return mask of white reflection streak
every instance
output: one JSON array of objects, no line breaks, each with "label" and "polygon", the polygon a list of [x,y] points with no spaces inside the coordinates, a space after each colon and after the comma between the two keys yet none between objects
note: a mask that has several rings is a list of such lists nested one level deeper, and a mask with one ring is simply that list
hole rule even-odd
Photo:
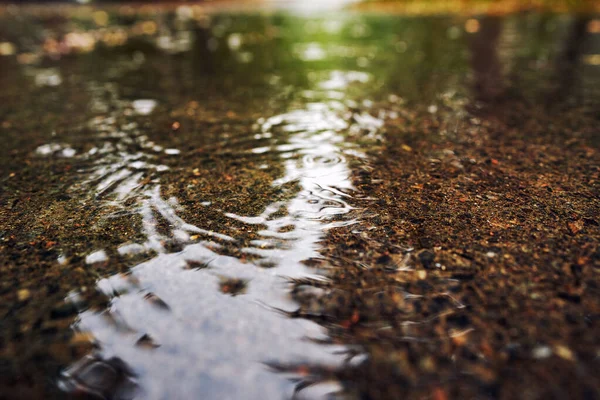
[{"label": "white reflection streak", "polygon": [[[118,356],[138,372],[146,398],[192,398],[202,393],[205,398],[278,398],[286,393],[290,395],[293,386],[282,376],[273,375],[259,363],[273,360],[283,363],[305,362],[335,366],[343,363],[342,346],[326,346],[305,340],[307,337],[324,338],[325,329],[311,321],[284,317],[261,305],[292,311],[298,306],[289,298],[284,278],[323,278],[304,265],[302,261],[319,256],[320,244],[326,230],[356,222],[342,216],[352,209],[346,201],[353,189],[350,170],[344,154],[360,154],[345,142],[344,132],[355,128],[369,132],[379,129],[381,120],[357,117],[337,100],[324,103],[311,103],[304,108],[260,121],[265,137],[287,136],[286,144],[274,144],[268,151],[278,151],[284,160],[285,175],[272,184],[281,185],[294,180],[300,189],[292,200],[270,204],[260,216],[248,217],[227,213],[229,217],[251,224],[261,224],[267,227],[258,233],[264,238],[241,251],[260,256],[262,261],[255,265],[217,252],[219,245],[208,241],[188,245],[176,253],[165,253],[164,243],[168,240],[186,244],[190,232],[231,242],[233,238],[188,224],[178,216],[176,199],[165,200],[161,195],[158,178],[143,184],[139,169],[158,171],[150,153],[127,152],[129,141],[136,141],[143,149],[156,149],[155,145],[135,132],[135,125],[115,142],[107,142],[103,147],[105,154],[97,162],[97,168],[86,182],[95,186],[98,195],[107,196],[107,205],[123,206],[126,199],[137,198],[137,211],[141,217],[146,242],[142,244],[126,243],[118,249],[121,255],[154,250],[160,255],[131,269],[134,280],[119,274],[99,281],[97,286],[109,296],[125,287],[129,291],[112,299],[110,310],[99,313],[90,311],[81,312],[77,329],[91,332],[101,344],[103,357]],[[248,281],[247,293],[234,297],[219,292],[219,283],[224,276]],[[322,86],[324,90],[344,90],[343,82],[363,81],[364,77],[336,72]],[[142,334],[150,334],[162,347],[151,351],[133,345]],[[151,291],[169,305],[170,312],[158,309],[143,295]],[[115,117],[95,121],[104,133],[116,133]],[[116,314],[128,324],[128,335],[105,319]],[[171,232],[167,235],[158,233],[157,217],[166,221]],[[189,262],[207,265],[207,270],[186,270]],[[273,218],[281,208],[286,209],[287,215]],[[275,267],[262,269],[261,262]]]}]

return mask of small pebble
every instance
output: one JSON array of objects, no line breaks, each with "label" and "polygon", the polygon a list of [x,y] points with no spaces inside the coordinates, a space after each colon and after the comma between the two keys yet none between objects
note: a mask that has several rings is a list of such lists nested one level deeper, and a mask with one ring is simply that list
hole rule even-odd
[{"label": "small pebble", "polygon": [[139,347],[143,348],[152,349],[160,347],[160,345],[155,342],[153,338],[149,335],[145,334],[141,337],[140,337],[136,343],[136,346]]},{"label": "small pebble", "polygon": [[30,298],[31,294],[31,292],[27,289],[20,289],[17,294],[19,302],[20,301],[24,301]]},{"label": "small pebble", "polygon": [[554,349],[557,355],[565,360],[574,361],[575,359],[573,352],[567,347],[563,345],[556,345]]},{"label": "small pebble", "polygon": [[155,294],[150,292],[144,296],[144,299],[148,301],[152,304],[161,309],[166,310],[170,310],[170,308],[166,302],[165,302],[156,295]]},{"label": "small pebble", "polygon": [[550,347],[546,346],[536,346],[532,351],[532,357],[536,359],[545,359],[551,356],[552,354],[552,350]]}]

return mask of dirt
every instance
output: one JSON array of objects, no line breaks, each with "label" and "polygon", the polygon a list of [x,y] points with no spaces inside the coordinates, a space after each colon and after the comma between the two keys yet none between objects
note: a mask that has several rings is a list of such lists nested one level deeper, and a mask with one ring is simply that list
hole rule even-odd
[{"label": "dirt", "polygon": [[314,314],[314,299],[300,303],[331,329],[334,340],[366,347],[369,360],[355,369],[324,373],[345,379],[350,391],[361,398],[598,398],[599,388],[595,373],[598,361],[597,337],[600,307],[598,272],[600,264],[599,229],[597,117],[576,109],[549,109],[516,98],[490,104],[458,121],[452,115],[432,116],[426,111],[387,123],[387,147],[375,163],[356,178],[360,188],[379,200],[362,207],[361,215],[371,226],[359,232],[341,229],[329,236],[326,265],[332,278],[330,298],[324,298]]},{"label": "dirt", "polygon": [[[359,224],[329,230],[321,244],[321,257],[306,261],[329,280],[292,279],[291,296],[300,307],[286,316],[313,320],[326,328],[330,341],[347,347],[349,361],[342,369],[313,364],[269,364],[274,371],[294,373],[300,393],[321,381],[334,380],[343,383],[342,397],[371,399],[532,398],[600,398],[599,368],[600,280],[600,187],[599,118],[600,94],[594,88],[598,65],[581,65],[587,51],[593,17],[574,17],[560,45],[534,34],[517,47],[528,54],[505,63],[501,44],[502,18],[478,17],[477,23],[456,16],[446,19],[404,20],[409,29],[389,36],[418,43],[408,54],[386,59],[386,44],[372,70],[383,81],[371,107],[356,106],[355,112],[385,110],[381,140],[349,138],[365,148],[368,158],[351,160],[352,179],[361,198],[349,200]],[[80,140],[78,151],[88,150],[86,122],[92,117],[86,83],[103,75],[91,66],[103,59],[112,61],[146,46],[134,41],[130,46],[60,60],[44,59],[42,65],[59,65],[69,83],[52,90],[32,85],[16,60],[1,59],[0,135],[7,140],[0,152],[0,399],[64,398],[54,382],[62,370],[101,346],[90,334],[72,328],[82,311],[64,298],[78,292],[87,310],[108,309],[111,299],[95,287],[99,279],[125,273],[153,254],[130,258],[119,256],[114,248],[124,243],[143,241],[141,216],[128,214],[107,220],[105,206],[84,189],[73,189],[90,163],[68,158],[47,159],[36,156],[33,149],[52,140]],[[259,116],[276,113],[294,101],[287,87],[306,90],[306,69],[284,55],[296,38],[265,40],[263,21],[246,29],[256,31],[259,50],[250,75],[225,53],[205,64],[149,51],[149,67],[114,80],[125,97],[162,96],[161,113],[138,121],[153,141],[182,151],[176,162],[164,155],[158,160],[175,170],[163,179],[162,196],[180,198],[182,219],[210,230],[238,229],[239,241],[223,248],[221,253],[252,262],[240,249],[260,237],[256,227],[226,218],[222,210],[235,210],[240,215],[258,215],[270,202],[288,200],[298,189],[295,182],[276,188],[271,182],[283,173],[283,162],[263,171],[245,151],[263,143],[245,140]],[[251,281],[221,277],[219,290],[229,298],[243,298]],[[558,24],[552,15],[535,15],[506,20],[522,27],[548,18],[548,25]],[[393,20],[371,16],[364,25],[383,35]],[[459,45],[444,36],[455,27],[475,30]],[[285,83],[270,89],[259,80],[279,69]],[[111,262],[86,263],[87,254],[106,247]],[[145,349],[161,349],[152,336],[145,334],[135,343]],[[446,38],[438,41],[417,40],[431,31]],[[161,307],[170,307],[152,292],[144,297]],[[47,25],[61,27],[70,17],[44,20]],[[538,68],[537,47],[546,57],[546,67]],[[198,65],[220,72],[193,75]],[[12,33],[0,30],[0,39],[18,41]],[[189,262],[190,270],[206,270],[207,264]],[[181,244],[173,243],[166,252],[181,251]],[[274,68],[271,54],[284,54]],[[332,69],[324,63],[314,68],[317,72]],[[200,201],[212,205],[197,212]],[[197,59],[204,56],[200,47],[194,50]],[[460,51],[468,56],[449,59]]]}]

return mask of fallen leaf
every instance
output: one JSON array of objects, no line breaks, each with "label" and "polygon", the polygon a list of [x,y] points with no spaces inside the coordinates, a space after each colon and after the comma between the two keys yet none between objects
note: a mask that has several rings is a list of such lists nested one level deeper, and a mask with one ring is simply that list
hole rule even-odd
[{"label": "fallen leaf", "polygon": [[574,235],[581,231],[583,229],[584,225],[584,224],[583,220],[575,220],[577,221],[572,221],[567,223],[569,231]]}]

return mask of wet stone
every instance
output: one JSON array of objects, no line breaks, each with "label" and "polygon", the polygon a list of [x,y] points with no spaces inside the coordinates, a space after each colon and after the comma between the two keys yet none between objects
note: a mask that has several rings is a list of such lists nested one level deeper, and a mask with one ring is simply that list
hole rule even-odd
[{"label": "wet stone", "polygon": [[200,270],[208,268],[210,268],[208,264],[191,260],[186,260],[187,268],[194,270]]},{"label": "wet stone", "polygon": [[153,293],[149,292],[144,296],[144,300],[148,302],[153,306],[159,309],[167,311],[170,310],[170,306],[159,297]]},{"label": "wet stone", "polygon": [[246,293],[247,281],[242,279],[228,278],[221,278],[220,287],[220,291],[225,294],[233,296],[235,296]]},{"label": "wet stone", "polygon": [[154,339],[149,335],[148,334],[144,334],[143,336],[139,338],[136,342],[136,346],[149,349],[152,349],[160,347],[160,344],[156,343]]},{"label": "wet stone", "polygon": [[57,305],[53,308],[50,313],[50,317],[54,319],[61,319],[70,317],[74,316],[78,313],[78,309],[74,304],[65,302]]},{"label": "wet stone", "polygon": [[83,395],[105,400],[111,399],[120,400],[129,400],[135,398],[137,390],[137,386],[134,380],[134,376],[124,362],[118,358],[111,358],[107,360],[94,356],[87,356],[63,372],[59,383],[65,391],[76,396]]},{"label": "wet stone", "polygon": [[418,253],[418,258],[421,263],[426,269],[430,269],[434,268],[434,266],[435,254],[429,250],[425,250]]}]

